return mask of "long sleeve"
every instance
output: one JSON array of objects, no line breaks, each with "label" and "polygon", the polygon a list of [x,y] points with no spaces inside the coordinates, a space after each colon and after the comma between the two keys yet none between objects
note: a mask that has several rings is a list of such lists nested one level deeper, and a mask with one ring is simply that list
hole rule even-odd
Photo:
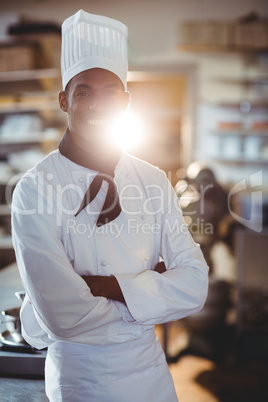
[{"label": "long sleeve", "polygon": [[162,194],[165,196],[164,209],[161,218],[161,227],[160,256],[164,261],[167,269],[166,273],[160,274],[152,270],[147,270],[136,275],[115,274],[125,298],[128,309],[135,321],[144,325],[153,325],[179,319],[196,312],[202,308],[206,298],[208,285],[208,268],[199,246],[195,244],[184,222],[177,198],[169,182],[163,173],[159,172],[160,185],[163,190]]},{"label": "long sleeve", "polygon": [[[26,175],[17,186],[13,194],[12,219],[13,242],[20,274],[28,297],[40,326],[49,336],[53,340],[65,340],[82,343],[101,344],[114,342],[113,335],[113,323],[122,320],[119,310],[113,302],[104,298],[93,296],[83,279],[76,273],[68,259],[61,240],[61,226],[57,224],[57,211],[53,202],[49,203],[48,198],[43,196],[36,180]],[[121,335],[117,334],[117,343]]]}]

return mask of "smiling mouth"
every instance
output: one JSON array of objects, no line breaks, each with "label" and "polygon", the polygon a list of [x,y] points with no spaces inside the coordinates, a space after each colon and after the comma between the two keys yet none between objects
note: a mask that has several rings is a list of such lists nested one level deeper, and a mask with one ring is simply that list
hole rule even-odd
[{"label": "smiling mouth", "polygon": [[108,120],[106,119],[89,119],[88,118],[87,123],[93,126],[97,126],[99,127],[104,126],[108,124]]}]

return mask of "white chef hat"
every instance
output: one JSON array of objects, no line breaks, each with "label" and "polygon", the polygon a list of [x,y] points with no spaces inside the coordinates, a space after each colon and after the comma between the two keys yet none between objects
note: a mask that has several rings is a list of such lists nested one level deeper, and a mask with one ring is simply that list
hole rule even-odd
[{"label": "white chef hat", "polygon": [[127,41],[128,27],[119,21],[103,16],[90,14],[80,9],[78,12],[65,20],[62,25],[62,44],[61,65],[63,89],[72,78],[81,72],[93,68],[101,68],[112,72],[118,76],[126,89],[126,81],[128,65],[128,54]]}]

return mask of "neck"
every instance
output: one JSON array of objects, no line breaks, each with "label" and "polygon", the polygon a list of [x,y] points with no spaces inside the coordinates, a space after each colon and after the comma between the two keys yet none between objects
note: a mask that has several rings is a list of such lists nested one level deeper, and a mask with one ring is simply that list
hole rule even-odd
[{"label": "neck", "polygon": [[67,129],[73,145],[82,152],[86,152],[88,155],[93,156],[101,161],[102,160],[106,160],[110,158],[111,157],[108,147],[104,144],[97,143],[91,142],[85,138],[81,136],[79,136]]},{"label": "neck", "polygon": [[121,149],[112,148],[107,144],[99,145],[101,144],[93,144],[89,142],[81,136],[75,135],[67,128],[67,129],[59,145],[59,149],[62,154],[69,159],[78,164],[84,167],[101,172],[111,174],[113,175],[114,170],[120,158],[122,151]]}]

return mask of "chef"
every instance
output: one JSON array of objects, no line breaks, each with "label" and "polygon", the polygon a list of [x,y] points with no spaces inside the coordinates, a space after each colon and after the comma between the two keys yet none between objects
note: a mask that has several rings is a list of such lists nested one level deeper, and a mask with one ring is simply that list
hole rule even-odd
[{"label": "chef", "polygon": [[163,171],[124,152],[110,142],[110,127],[128,107],[129,95],[126,89],[127,61],[127,27],[119,21],[87,13],[81,9],[62,24],[62,68],[63,90],[59,95],[59,106],[68,116],[68,126],[59,147],[24,175],[13,192],[12,215],[13,240],[18,266],[26,294],[21,310],[22,333],[27,342],[38,349],[48,348],[45,369],[46,394],[51,402],[154,402],[176,402],[177,398],[165,357],[154,330],[155,325],[179,319],[200,310],[205,302],[208,280],[208,268],[199,247],[195,244],[186,227],[174,192]]}]

